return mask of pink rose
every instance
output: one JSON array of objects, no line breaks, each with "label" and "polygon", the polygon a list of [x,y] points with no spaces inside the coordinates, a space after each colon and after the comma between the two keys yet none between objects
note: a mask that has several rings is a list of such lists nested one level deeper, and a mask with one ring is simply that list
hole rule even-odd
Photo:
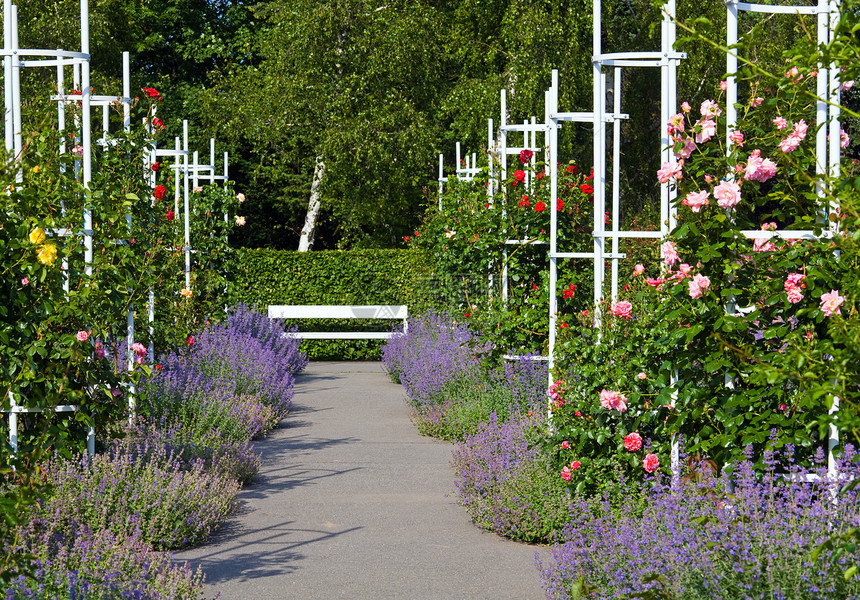
[{"label": "pink rose", "polygon": [[764,99],[761,97],[757,97],[753,99],[752,99],[750,103],[753,108],[757,108],[758,107],[763,103]]},{"label": "pink rose", "polygon": [[682,203],[690,207],[693,213],[698,213],[705,206],[709,205],[709,199],[710,193],[706,190],[698,192],[689,192],[682,202]]},{"label": "pink rose", "polygon": [[694,299],[699,299],[709,289],[710,283],[710,279],[700,274],[696,274],[688,283],[688,287],[689,295]]},{"label": "pink rose", "polygon": [[840,129],[840,148],[845,149],[850,145],[850,139],[844,129]]},{"label": "pink rose", "polygon": [[644,273],[645,269],[643,265],[641,264],[636,264],[634,267],[632,274],[634,276],[638,276]]},{"label": "pink rose", "polygon": [[643,467],[648,473],[652,473],[658,469],[660,465],[658,456],[654,454],[647,454],[643,462]]},{"label": "pink rose", "polygon": [[804,297],[799,287],[794,287],[787,290],[787,298],[790,303],[795,304],[803,300]]},{"label": "pink rose", "polygon": [[756,238],[753,243],[753,252],[766,252],[775,251],[776,247],[774,243],[768,239]]},{"label": "pink rose", "polygon": [[619,392],[606,390],[605,389],[600,392],[600,403],[603,408],[617,410],[622,413],[628,409],[626,404],[627,398]]},{"label": "pink rose", "polygon": [[95,353],[96,358],[100,360],[105,358],[105,351],[103,347],[102,347],[100,343],[97,343],[94,353]]},{"label": "pink rose", "polygon": [[676,113],[669,118],[668,126],[670,131],[670,135],[679,132],[683,132],[685,127],[685,121],[683,113]]},{"label": "pink rose", "polygon": [[28,285],[29,281],[30,280],[26,277],[23,277],[21,280],[21,284],[24,286]]},{"label": "pink rose", "polygon": [[752,180],[764,182],[773,177],[776,173],[776,165],[771,159],[761,159],[761,150],[755,149],[748,158],[747,166],[744,170],[746,180]]},{"label": "pink rose", "polygon": [[663,254],[665,263],[671,266],[680,261],[679,255],[677,253],[675,245],[673,241],[667,241],[661,245],[661,251]]},{"label": "pink rose", "polygon": [[791,287],[806,287],[802,282],[805,276],[804,274],[800,273],[792,273],[787,276],[784,287],[787,292]]},{"label": "pink rose", "polygon": [[783,117],[778,117],[774,119],[773,118],[773,122],[776,126],[778,130],[781,130],[787,127],[788,124],[786,119]]},{"label": "pink rose", "polygon": [[807,132],[808,127],[805,121],[802,119],[793,125],[793,135],[801,140],[805,139]]},{"label": "pink rose", "polygon": [[704,101],[700,106],[700,110],[702,117],[708,118],[713,117],[718,117],[723,113],[715,101],[709,99]]},{"label": "pink rose", "polygon": [[841,314],[840,305],[844,302],[845,297],[840,296],[838,290],[831,290],[831,292],[822,294],[820,298],[820,310],[828,317]]},{"label": "pink rose", "polygon": [[561,443],[561,447],[566,450],[570,448],[570,445],[568,441],[566,440]]},{"label": "pink rose", "polygon": [[681,107],[683,112],[687,113],[690,112],[691,108],[690,104],[686,101],[682,103]]},{"label": "pink rose", "polygon": [[713,194],[716,199],[719,206],[724,209],[729,209],[737,205],[740,201],[740,188],[737,183],[729,181],[724,181],[714,188]]},{"label": "pink rose", "polygon": [[699,129],[695,136],[696,143],[705,143],[716,134],[716,123],[710,119],[704,119],[697,121],[694,127],[695,128]]},{"label": "pink rose", "polygon": [[667,183],[671,178],[680,179],[682,178],[682,165],[679,163],[664,162],[662,166],[657,172],[658,180],[661,184]]},{"label": "pink rose", "polygon": [[637,376],[638,379],[643,380],[647,378],[647,374],[643,372],[639,372]]},{"label": "pink rose", "polygon": [[744,137],[743,133],[739,131],[734,131],[728,136],[730,141],[731,140],[733,144],[737,145],[739,147],[743,147]]},{"label": "pink rose", "polygon": [[[695,150],[696,146],[692,137],[688,137],[678,137],[673,139],[673,154],[677,160],[690,158]],[[677,143],[683,143],[683,147],[679,149],[677,147]]]},{"label": "pink rose", "polygon": [[88,332],[86,331],[78,331],[76,335],[76,337],[78,341],[83,342],[87,341],[88,337]]},{"label": "pink rose", "polygon": [[569,467],[565,466],[566,467],[563,467],[561,472],[561,476],[565,481],[570,482],[571,480],[571,471]]},{"label": "pink rose", "polygon": [[570,466],[572,470],[578,470],[581,466],[581,462],[579,461],[573,461]]},{"label": "pink rose", "polygon": [[610,312],[613,316],[631,319],[632,304],[627,301],[621,301],[612,305]]},{"label": "pink rose", "polygon": [[147,348],[142,343],[136,342],[132,345],[131,349],[134,353],[140,357],[145,356],[148,352]]},{"label": "pink rose", "polygon": [[641,448],[642,444],[642,438],[638,433],[634,432],[627,435],[624,439],[624,446],[626,450],[632,452],[637,451]]},{"label": "pink rose", "polygon": [[726,91],[727,89],[727,81],[724,80],[720,82],[720,87],[721,91]]}]

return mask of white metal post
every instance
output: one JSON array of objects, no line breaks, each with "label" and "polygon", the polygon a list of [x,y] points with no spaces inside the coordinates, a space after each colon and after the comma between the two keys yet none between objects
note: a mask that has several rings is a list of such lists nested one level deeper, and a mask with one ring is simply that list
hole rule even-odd
[{"label": "white metal post", "polygon": [[593,88],[593,156],[594,176],[592,181],[594,220],[593,225],[594,235],[593,246],[594,256],[593,289],[594,314],[593,321],[595,326],[599,326],[601,319],[601,309],[600,302],[602,294],[603,240],[599,235],[603,227],[603,195],[604,175],[601,169],[603,158],[604,119],[604,93],[601,86],[602,80],[601,56],[602,50],[601,38],[602,26],[602,9],[600,0],[593,0],[593,54],[592,58]]},{"label": "white metal post", "polygon": [[438,207],[440,214],[442,211],[443,183],[444,171],[443,173],[444,167],[443,162],[444,158],[442,152],[439,155],[439,162],[438,191]]},{"label": "white metal post", "polygon": [[[612,196],[612,219],[611,230],[613,235],[611,252],[613,256],[611,266],[611,298],[614,303],[618,298],[619,260],[617,256],[619,252],[620,204],[620,166],[621,120],[616,117],[613,121]],[[613,114],[618,115],[621,111],[621,67],[614,67],[613,74]]]},{"label": "white metal post", "polygon": [[189,182],[189,157],[188,153],[189,147],[188,124],[188,120],[183,120],[183,150],[185,153],[183,157],[184,209],[184,230],[185,252],[185,285],[186,289],[191,289],[191,251],[190,228],[190,205]]},{"label": "white metal post", "polygon": [[549,171],[551,200],[550,209],[549,285],[548,370],[548,387],[553,384],[553,374],[558,314],[557,285],[557,238],[558,220],[556,208],[558,204],[558,170],[556,166],[558,159],[558,133],[559,123],[555,116],[558,112],[558,99],[559,71],[554,69],[551,73],[551,86],[546,98],[549,105],[546,111],[549,139],[547,161],[550,167]]},{"label": "white metal post", "polygon": [[12,153],[14,148],[14,116],[15,108],[11,82],[12,80],[12,64],[13,58],[11,54],[12,46],[12,37],[11,0],[4,0],[4,69],[5,137],[6,149],[7,153]]}]

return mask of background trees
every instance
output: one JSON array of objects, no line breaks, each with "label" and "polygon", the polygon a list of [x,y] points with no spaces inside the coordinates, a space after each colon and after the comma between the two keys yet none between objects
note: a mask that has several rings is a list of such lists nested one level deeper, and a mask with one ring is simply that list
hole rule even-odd
[{"label": "background trees", "polygon": [[[412,233],[433,196],[439,151],[452,163],[454,143],[459,140],[471,152],[483,153],[486,143],[486,115],[499,114],[499,88],[508,88],[509,121],[518,121],[543,112],[543,95],[554,67],[561,71],[561,110],[590,110],[592,0],[391,0],[261,0],[145,0],[133,3],[105,0],[90,6],[94,83],[99,93],[119,90],[120,51],[132,51],[134,87],[154,86],[163,93],[162,113],[190,119],[194,146],[203,147],[210,136],[231,152],[231,176],[247,197],[248,224],[233,242],[254,247],[296,248],[307,209],[317,158],[325,166],[315,248],[392,247]],[[622,110],[632,116],[623,133],[622,191],[631,210],[625,220],[654,201],[659,121],[656,106],[659,74],[655,68],[624,72]],[[604,51],[611,52],[659,48],[659,11],[650,0],[604,0]],[[22,46],[78,48],[79,0],[20,0]],[[680,69],[679,96],[700,103],[724,76],[723,58],[713,48],[689,42],[678,48],[690,54]],[[806,32],[796,19],[746,17],[740,29],[766,28],[765,42],[744,51],[764,62],[781,61],[781,48]],[[591,163],[591,130],[579,124],[562,130],[563,155],[585,166]],[[711,20],[715,38],[721,40],[725,6],[681,1],[678,8],[680,18],[705,17]],[[42,70],[25,81],[43,98],[53,74]],[[167,139],[182,133],[180,119],[167,120]]]}]

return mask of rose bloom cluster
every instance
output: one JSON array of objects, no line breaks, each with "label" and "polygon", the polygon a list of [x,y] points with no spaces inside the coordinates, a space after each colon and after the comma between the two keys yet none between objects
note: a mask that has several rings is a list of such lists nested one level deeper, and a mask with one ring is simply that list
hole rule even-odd
[{"label": "rose bloom cluster", "polygon": [[[658,181],[662,184],[683,178],[684,161],[690,158],[699,145],[707,142],[716,135],[716,119],[723,113],[714,100],[705,100],[700,107],[700,118],[693,123],[689,118],[691,107],[686,101],[682,106],[683,112],[671,116],[666,126],[673,146],[674,162],[664,162],[657,174]],[[709,204],[712,196],[720,208],[727,210],[737,206],[741,200],[741,185],[743,181],[755,181],[763,183],[777,175],[777,165],[772,159],[762,156],[761,149],[753,149],[747,157],[745,165],[739,164],[734,173],[729,173],[710,189],[701,189],[690,192],[681,200],[681,204],[690,208],[693,213],[698,213]],[[806,138],[807,124],[801,120],[793,125],[792,133],[779,144],[782,152],[791,152]],[[741,131],[734,131],[729,134],[729,140],[738,148],[744,148],[745,137]],[[788,126],[784,118],[773,121],[779,130]],[[711,185],[716,179],[706,175],[705,182]],[[762,103],[757,100],[751,104],[754,108]],[[742,175],[740,183],[736,179],[737,175]]]}]

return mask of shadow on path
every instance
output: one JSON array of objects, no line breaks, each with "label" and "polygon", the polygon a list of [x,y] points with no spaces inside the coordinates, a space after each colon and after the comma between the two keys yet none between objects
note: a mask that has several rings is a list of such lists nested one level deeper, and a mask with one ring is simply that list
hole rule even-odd
[{"label": "shadow on path", "polygon": [[207,578],[207,595],[221,594],[222,600],[348,598],[360,600],[537,599],[543,597],[534,563],[536,547],[510,541],[476,528],[452,496],[451,444],[420,436],[410,422],[408,405],[401,387],[392,383],[379,363],[312,363],[297,379],[294,407],[280,427],[255,444],[264,458],[258,478],[241,491],[237,511],[205,546],[176,553],[175,558],[203,568]]}]

